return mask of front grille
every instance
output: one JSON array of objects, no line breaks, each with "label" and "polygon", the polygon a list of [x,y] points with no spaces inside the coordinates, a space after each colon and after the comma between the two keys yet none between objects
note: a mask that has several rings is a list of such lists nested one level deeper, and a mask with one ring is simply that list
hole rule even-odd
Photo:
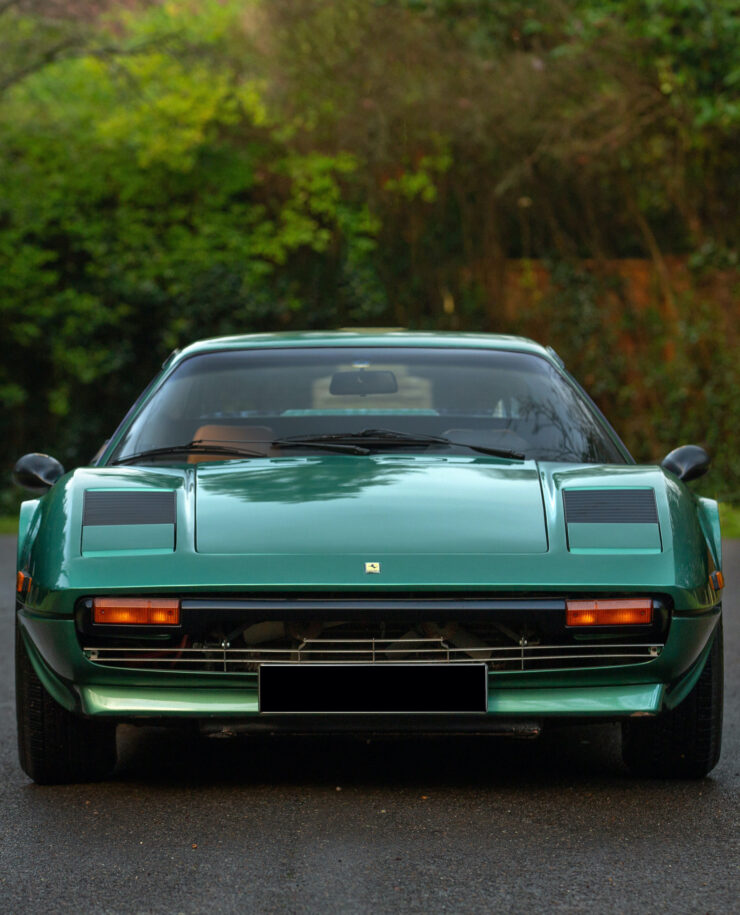
[{"label": "front grille", "polygon": [[646,662],[657,657],[663,648],[662,644],[641,643],[547,644],[489,645],[456,647],[439,638],[411,638],[398,640],[382,639],[307,639],[297,646],[248,648],[212,645],[189,648],[86,647],[84,651],[87,658],[94,663],[112,667],[191,670],[232,673],[237,672],[255,672],[260,664],[293,662],[307,664],[324,662],[343,663],[468,663],[472,660],[484,661],[491,671],[557,670],[590,667],[605,667]]},{"label": "front grille", "polygon": [[97,665],[135,670],[187,671],[217,673],[255,673],[261,664],[278,663],[453,663],[485,662],[491,672],[516,672],[596,668],[645,663],[657,657],[665,646],[670,616],[660,601],[654,600],[654,617],[652,625],[604,629],[587,633],[567,628],[564,598],[496,597],[488,595],[441,596],[391,595],[379,597],[319,595],[296,598],[287,595],[236,599],[183,599],[180,627],[145,632],[139,628],[95,625],[92,619],[90,601],[81,602],[78,615],[78,635],[87,659]]}]

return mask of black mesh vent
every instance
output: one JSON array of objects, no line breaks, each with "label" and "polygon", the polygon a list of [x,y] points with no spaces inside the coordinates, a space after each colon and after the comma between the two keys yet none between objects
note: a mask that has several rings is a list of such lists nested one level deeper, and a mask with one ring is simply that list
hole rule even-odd
[{"label": "black mesh vent", "polygon": [[104,525],[171,524],[175,523],[175,492],[97,491],[86,491],[84,499],[83,524],[87,526]]},{"label": "black mesh vent", "polygon": [[650,489],[635,489],[611,490],[564,490],[564,498],[566,523],[658,523],[657,510],[654,491]]}]

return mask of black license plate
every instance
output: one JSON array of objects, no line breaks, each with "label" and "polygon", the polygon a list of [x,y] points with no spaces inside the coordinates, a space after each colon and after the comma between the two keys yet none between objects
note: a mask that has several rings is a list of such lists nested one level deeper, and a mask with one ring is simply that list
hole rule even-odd
[{"label": "black license plate", "polygon": [[262,664],[259,668],[259,708],[262,713],[483,713],[487,710],[487,670],[485,664]]}]

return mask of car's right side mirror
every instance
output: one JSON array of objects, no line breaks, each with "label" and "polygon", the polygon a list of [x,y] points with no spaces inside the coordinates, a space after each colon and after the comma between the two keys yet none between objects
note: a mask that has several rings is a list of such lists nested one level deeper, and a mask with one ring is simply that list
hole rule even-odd
[{"label": "car's right side mirror", "polygon": [[49,489],[65,472],[64,468],[61,463],[51,456],[40,453],[30,453],[21,457],[16,463],[13,470],[13,481],[19,486],[36,493],[42,493]]},{"label": "car's right side mirror", "polygon": [[695,445],[684,445],[673,450],[661,461],[661,467],[676,475],[683,483],[699,478],[708,471],[711,460],[709,455],[702,447]]}]

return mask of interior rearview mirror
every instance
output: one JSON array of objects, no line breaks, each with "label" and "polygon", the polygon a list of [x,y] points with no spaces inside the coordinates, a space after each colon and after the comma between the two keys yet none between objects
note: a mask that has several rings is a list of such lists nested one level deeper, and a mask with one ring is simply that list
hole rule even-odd
[{"label": "interior rearview mirror", "polygon": [[347,395],[364,396],[372,394],[391,394],[397,392],[398,386],[395,374],[391,371],[383,370],[361,370],[357,371],[344,371],[336,372],[332,377],[329,392],[333,395]]}]

